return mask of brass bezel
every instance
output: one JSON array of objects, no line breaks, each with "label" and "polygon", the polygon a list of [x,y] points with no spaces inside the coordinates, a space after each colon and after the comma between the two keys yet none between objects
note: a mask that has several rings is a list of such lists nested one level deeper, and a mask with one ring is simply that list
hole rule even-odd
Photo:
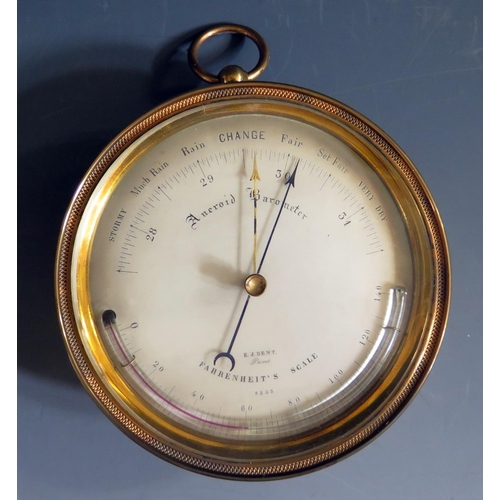
[{"label": "brass bezel", "polygon": [[[448,315],[450,296],[450,267],[448,250],[442,222],[431,195],[413,164],[391,139],[365,118],[341,103],[311,91],[280,84],[246,82],[216,86],[193,92],[162,105],[138,120],[109,144],[88,171],[67,212],[58,247],[56,270],[56,292],[59,315],[67,350],[74,367],[83,384],[109,418],[135,440],[154,453],[178,465],[205,474],[234,479],[268,479],[300,474],[339,460],[363,446],[384,429],[404,408],[424,381],[439,350]],[[415,252],[417,283],[417,313],[408,329],[412,338],[404,343],[395,364],[389,369],[385,379],[355,411],[313,433],[297,437],[286,443],[237,443],[211,440],[168,422],[164,422],[131,393],[122,401],[116,396],[125,390],[103,354],[96,354],[97,364],[89,354],[80,336],[93,336],[90,342],[95,347],[98,343],[96,331],[92,333],[92,315],[89,304],[79,304],[81,311],[75,316],[71,283],[71,270],[75,237],[84,211],[95,188],[106,171],[126,148],[153,127],[188,110],[204,109],[208,105],[219,105],[237,112],[245,107],[245,102],[260,99],[277,114],[287,112],[281,104],[293,103],[295,116],[332,131],[354,149],[372,165],[397,200],[408,229]],[[84,270],[86,255],[79,255],[77,266]],[[85,319],[83,327],[76,317]],[[129,411],[133,406],[136,417]]]}]

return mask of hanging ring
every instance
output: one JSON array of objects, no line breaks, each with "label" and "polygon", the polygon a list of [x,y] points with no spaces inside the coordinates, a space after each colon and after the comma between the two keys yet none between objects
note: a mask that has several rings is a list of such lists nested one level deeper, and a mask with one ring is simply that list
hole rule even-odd
[{"label": "hanging ring", "polygon": [[[261,35],[252,29],[245,26],[234,24],[224,24],[212,28],[204,32],[193,41],[188,51],[188,59],[190,67],[200,78],[209,83],[225,83],[237,81],[252,80],[259,76],[268,64],[269,56],[269,51],[267,45]],[[198,52],[201,45],[210,38],[223,33],[240,34],[249,38],[257,45],[259,52],[259,59],[257,64],[249,73],[237,66],[226,66],[217,76],[205,70],[200,64],[198,60]]]}]

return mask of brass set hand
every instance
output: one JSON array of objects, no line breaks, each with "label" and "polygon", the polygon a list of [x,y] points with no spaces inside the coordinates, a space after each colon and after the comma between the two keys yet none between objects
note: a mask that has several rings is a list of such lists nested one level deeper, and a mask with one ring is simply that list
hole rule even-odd
[{"label": "brass set hand", "polygon": [[255,156],[252,174],[249,180],[253,180],[253,202],[254,208],[253,212],[254,216],[253,221],[254,222],[253,229],[253,273],[245,279],[245,289],[250,296],[260,296],[265,290],[267,283],[264,277],[258,273],[257,266],[257,261],[258,247],[257,243],[258,239],[257,234],[257,225],[258,217],[257,206],[258,198],[257,181],[260,181],[260,178],[257,167],[257,161]]}]

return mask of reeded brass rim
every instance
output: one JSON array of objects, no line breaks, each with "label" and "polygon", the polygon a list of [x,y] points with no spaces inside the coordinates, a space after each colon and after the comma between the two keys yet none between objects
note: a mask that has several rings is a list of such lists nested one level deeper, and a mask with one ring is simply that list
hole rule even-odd
[{"label": "reeded brass rim", "polygon": [[[401,411],[415,394],[427,376],[440,346],[448,315],[450,296],[450,268],[448,250],[442,222],[427,188],[413,165],[403,152],[382,132],[362,116],[340,103],[315,93],[294,87],[275,84],[244,83],[233,85],[223,85],[191,93],[157,108],[137,121],[114,140],[104,151],[89,170],[67,213],[58,248],[56,268],[56,292],[59,317],[70,358],[83,384],[103,410],[128,434],[140,444],[162,457],[179,465],[205,474],[237,479],[270,479],[303,473],[341,459],[364,445],[384,429]],[[394,167],[413,197],[425,230],[432,256],[434,296],[430,298],[431,306],[430,318],[422,331],[421,347],[412,361],[411,373],[396,388],[386,387],[388,404],[370,422],[360,419],[359,429],[351,435],[337,440],[334,446],[330,443],[286,460],[264,460],[254,463],[208,457],[172,441],[161,439],[139,422],[134,420],[106,388],[95,371],[82,344],[72,308],[70,273],[75,235],[88,200],[101,177],[122,151],[152,127],[187,110],[203,105],[227,101],[234,99],[271,98],[279,102],[299,104],[318,112],[343,124],[348,132],[356,134]]]}]

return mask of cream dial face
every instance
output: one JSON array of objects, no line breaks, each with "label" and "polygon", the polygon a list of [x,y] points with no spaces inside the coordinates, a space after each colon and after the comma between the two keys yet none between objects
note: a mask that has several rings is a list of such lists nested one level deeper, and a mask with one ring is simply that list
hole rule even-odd
[{"label": "cream dial face", "polygon": [[[395,357],[411,313],[414,285],[413,257],[403,216],[388,188],[362,155],[330,131],[303,116],[295,119],[290,105],[280,105],[280,112],[271,111],[265,101],[256,101],[217,111],[186,112],[151,129],[118,157],[96,187],[81,222],[75,242],[72,275],[72,295],[78,324],[95,333],[83,338],[84,347],[98,372],[100,368],[90,337],[95,336],[109,359],[109,370],[155,414],[200,435],[240,441],[270,440],[306,433],[346,413],[371,391]],[[266,280],[265,292],[250,297],[244,280],[254,273]],[[110,393],[120,393],[113,383],[108,383]]]}]

